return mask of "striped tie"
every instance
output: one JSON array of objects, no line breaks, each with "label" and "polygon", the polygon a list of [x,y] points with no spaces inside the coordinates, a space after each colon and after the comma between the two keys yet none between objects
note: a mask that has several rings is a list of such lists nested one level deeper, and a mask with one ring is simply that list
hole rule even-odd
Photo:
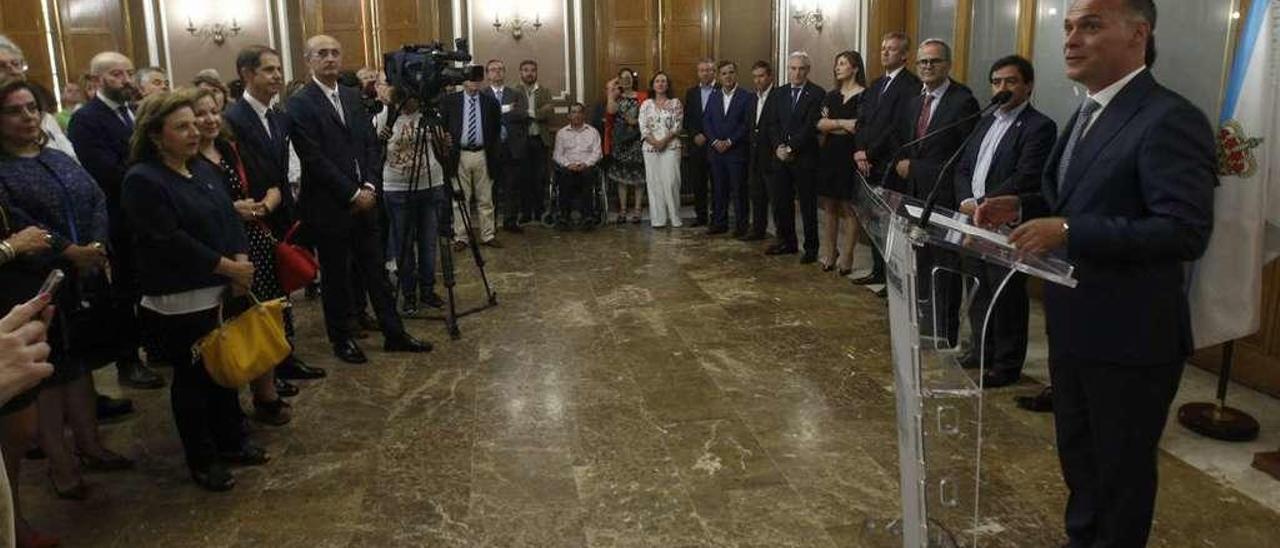
[{"label": "striped tie", "polygon": [[478,139],[479,123],[479,107],[476,95],[471,95],[468,99],[470,106],[470,110],[467,121],[466,138],[466,146],[475,146]]},{"label": "striped tie", "polygon": [[1057,187],[1060,192],[1063,187],[1074,153],[1093,114],[1102,106],[1093,99],[1086,99],[1080,109],[1075,125],[1063,150],[1057,173]]}]

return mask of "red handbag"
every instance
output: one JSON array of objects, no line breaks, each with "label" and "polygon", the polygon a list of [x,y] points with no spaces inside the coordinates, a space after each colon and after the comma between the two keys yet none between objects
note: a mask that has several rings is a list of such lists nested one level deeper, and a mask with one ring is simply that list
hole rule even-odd
[{"label": "red handbag", "polygon": [[291,293],[308,285],[316,279],[319,269],[318,262],[310,250],[291,242],[301,223],[295,222],[281,241],[277,243],[275,250],[277,262],[277,274],[281,287],[287,294]]},{"label": "red handbag", "polygon": [[[287,295],[310,284],[316,279],[319,269],[318,262],[310,250],[292,243],[292,239],[301,224],[296,221],[290,228],[283,239],[276,243],[275,252],[277,267],[277,277],[281,287]],[[247,196],[250,194],[248,181],[243,164],[239,157],[238,147],[232,142],[230,147],[236,156],[235,165],[239,175],[242,192]],[[257,222],[270,234],[270,228],[262,221]]]}]

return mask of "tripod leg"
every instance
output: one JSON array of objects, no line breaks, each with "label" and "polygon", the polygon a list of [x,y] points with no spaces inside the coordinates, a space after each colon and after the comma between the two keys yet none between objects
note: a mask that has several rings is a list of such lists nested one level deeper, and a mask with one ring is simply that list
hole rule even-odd
[{"label": "tripod leg", "polygon": [[462,338],[457,322],[456,307],[456,272],[451,237],[442,234],[438,237],[440,241],[439,250],[441,267],[447,298],[447,305],[445,309],[445,320],[446,328],[452,341]]}]

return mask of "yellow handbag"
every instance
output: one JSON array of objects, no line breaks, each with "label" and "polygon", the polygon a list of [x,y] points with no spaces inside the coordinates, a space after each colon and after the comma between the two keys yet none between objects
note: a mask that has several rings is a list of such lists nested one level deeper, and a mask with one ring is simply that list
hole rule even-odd
[{"label": "yellow handbag", "polygon": [[292,350],[285,334],[283,312],[286,305],[284,297],[263,302],[251,295],[254,304],[244,312],[224,323],[198,341],[194,349],[203,359],[204,365],[210,376],[217,384],[230,388],[240,388],[269,371],[286,358]]}]

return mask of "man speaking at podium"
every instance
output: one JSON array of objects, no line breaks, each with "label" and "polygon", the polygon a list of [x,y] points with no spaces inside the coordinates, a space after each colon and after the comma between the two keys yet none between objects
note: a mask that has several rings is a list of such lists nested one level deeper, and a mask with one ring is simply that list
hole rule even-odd
[{"label": "man speaking at podium", "polygon": [[1064,17],[1066,75],[1086,88],[1089,93],[1066,126],[1049,158],[1040,192],[986,200],[976,213],[979,224],[1011,222],[1020,209],[1026,221],[1010,235],[1012,244],[1026,253],[1062,255],[1076,266],[1077,289],[1048,284],[1044,295],[1058,452],[1069,494],[1064,522],[1072,547],[1141,547],[1147,542],[1157,487],[1157,446],[1192,343],[1183,265],[1204,253],[1211,233],[1216,156],[1213,132],[1204,114],[1183,97],[1157,83],[1148,69],[1155,57],[1156,10],[1152,0],[1076,0]]}]

